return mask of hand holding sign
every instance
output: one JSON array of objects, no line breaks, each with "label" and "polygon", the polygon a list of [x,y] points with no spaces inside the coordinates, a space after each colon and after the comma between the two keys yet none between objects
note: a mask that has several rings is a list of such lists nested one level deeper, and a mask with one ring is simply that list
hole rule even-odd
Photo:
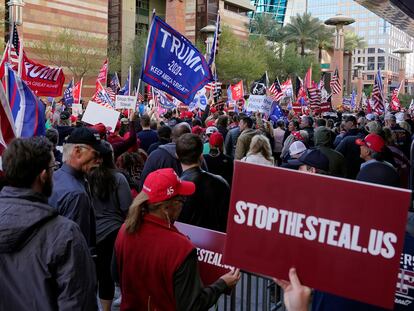
[{"label": "hand holding sign", "polygon": [[221,277],[221,278],[226,284],[229,288],[234,288],[232,287],[236,286],[237,282],[240,280],[241,274],[239,269],[232,269],[232,270]]},{"label": "hand holding sign", "polygon": [[284,302],[287,310],[292,311],[304,311],[308,310],[308,307],[310,299],[311,289],[301,284],[296,272],[296,268],[291,268],[289,271],[289,281],[273,279],[275,283],[279,285],[284,291]]}]

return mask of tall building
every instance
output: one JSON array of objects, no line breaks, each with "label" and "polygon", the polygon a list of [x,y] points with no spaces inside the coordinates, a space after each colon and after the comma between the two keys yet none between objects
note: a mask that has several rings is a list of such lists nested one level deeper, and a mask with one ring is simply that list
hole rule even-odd
[{"label": "tall building", "polygon": [[[91,41],[79,43],[100,51],[102,55],[102,64],[106,56],[108,37],[107,31],[108,27],[108,3],[104,0],[63,1],[57,0],[25,0],[22,15],[23,24],[18,27],[19,34],[24,43],[24,48],[30,58],[44,64],[48,64],[47,60],[42,58],[31,45],[36,42],[43,42],[50,39],[53,35],[65,29],[85,34]],[[85,76],[82,94],[87,98],[95,92],[95,82],[99,69],[95,72],[90,72]],[[4,38],[8,38],[9,23],[8,22],[8,0],[2,0],[1,6],[4,6],[5,21],[2,33]],[[72,78],[72,73],[66,68],[64,68],[67,83]],[[76,58],[76,54],[72,57]]]},{"label": "tall building", "polygon": [[250,0],[251,4],[255,6],[256,9],[255,14],[271,14],[277,22],[283,25],[284,23],[286,11],[288,0]]},{"label": "tall building", "polygon": [[[288,2],[285,23],[289,22],[290,17],[307,12],[323,21],[337,14],[341,14],[349,16],[355,19],[355,23],[347,27],[355,32],[360,36],[364,38],[367,45],[366,49],[358,49],[353,52],[352,64],[361,63],[366,64],[363,70],[364,76],[364,84],[372,84],[377,70],[381,69],[385,83],[391,88],[398,86],[398,72],[400,63],[400,59],[399,55],[392,52],[399,47],[413,47],[413,38],[403,31],[399,29],[366,8],[352,0],[289,0]],[[406,76],[413,76],[414,72],[414,67],[413,56],[407,56]],[[344,71],[344,77],[351,74]]]}]

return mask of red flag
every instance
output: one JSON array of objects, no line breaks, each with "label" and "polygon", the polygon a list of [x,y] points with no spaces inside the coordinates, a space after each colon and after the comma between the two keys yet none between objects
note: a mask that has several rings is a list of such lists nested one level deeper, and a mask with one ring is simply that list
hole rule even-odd
[{"label": "red flag", "polygon": [[234,85],[231,85],[230,88],[232,95],[232,99],[236,101],[243,98],[244,96],[243,81],[241,81]]},{"label": "red flag", "polygon": [[8,62],[9,62],[9,45],[7,44],[4,51],[2,59],[0,63],[0,80],[4,77],[5,71],[5,63]]},{"label": "red flag", "polygon": [[107,58],[104,62],[102,67],[99,72],[96,82],[96,91],[98,91],[99,87],[99,83],[103,86],[107,87],[107,83],[108,65],[108,60]]},{"label": "red flag", "polygon": [[74,103],[79,104],[80,102],[81,96],[81,92],[83,80],[83,78],[77,83],[76,83],[73,89],[73,93]]}]

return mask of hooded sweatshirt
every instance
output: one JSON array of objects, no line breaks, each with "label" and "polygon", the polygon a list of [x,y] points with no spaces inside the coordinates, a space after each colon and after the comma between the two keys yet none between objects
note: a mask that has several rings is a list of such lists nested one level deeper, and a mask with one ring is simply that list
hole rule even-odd
[{"label": "hooded sweatshirt", "polygon": [[343,155],[334,149],[330,148],[332,142],[332,138],[333,132],[324,126],[319,126],[321,127],[316,128],[314,132],[314,137],[315,147],[321,151],[329,160],[329,170],[331,175],[339,177],[345,177],[346,173],[346,168],[345,159]]},{"label": "hooded sweatshirt", "polygon": [[78,226],[73,222],[58,215],[56,210],[47,205],[47,198],[29,189],[10,187],[4,187],[0,193],[0,276],[0,293],[4,299],[0,299],[0,310],[16,311],[33,310],[97,310],[95,290],[96,284],[94,265],[84,238]]}]

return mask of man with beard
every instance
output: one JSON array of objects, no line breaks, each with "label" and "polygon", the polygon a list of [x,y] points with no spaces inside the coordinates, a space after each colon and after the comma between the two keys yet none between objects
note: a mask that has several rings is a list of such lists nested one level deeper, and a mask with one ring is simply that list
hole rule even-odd
[{"label": "man with beard", "polygon": [[99,153],[105,151],[98,133],[90,129],[81,127],[74,130],[67,140],[63,147],[63,164],[61,168],[55,172],[53,179],[55,186],[52,194],[49,200],[49,204],[57,210],[59,214],[68,218],[76,222],[79,226],[89,246],[92,255],[95,255],[96,238],[95,215],[90,196],[90,192],[88,183],[86,179],[86,174],[99,165],[100,161]]},{"label": "man with beard", "polygon": [[0,310],[18,311],[23,310],[97,310],[95,290],[96,282],[93,261],[89,253],[87,245],[78,226],[74,222],[58,215],[57,211],[47,204],[47,197],[51,195],[53,186],[52,180],[54,169],[56,165],[52,150],[52,144],[44,137],[14,139],[3,154],[3,167],[7,184],[0,193],[0,275],[0,289],[3,299],[0,299]]}]

